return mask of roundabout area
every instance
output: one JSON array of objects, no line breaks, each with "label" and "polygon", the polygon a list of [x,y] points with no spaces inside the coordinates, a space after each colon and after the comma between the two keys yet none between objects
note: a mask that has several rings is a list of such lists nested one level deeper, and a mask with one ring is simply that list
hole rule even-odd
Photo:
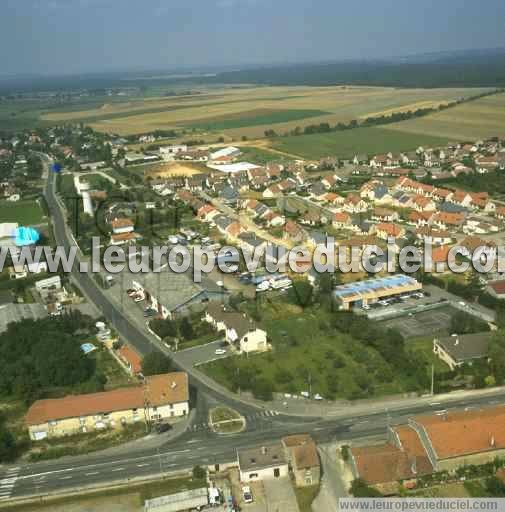
[{"label": "roundabout area", "polygon": [[210,410],[209,415],[209,425],[212,431],[219,434],[233,434],[241,432],[246,429],[246,419],[233,409],[223,406],[219,406]]}]

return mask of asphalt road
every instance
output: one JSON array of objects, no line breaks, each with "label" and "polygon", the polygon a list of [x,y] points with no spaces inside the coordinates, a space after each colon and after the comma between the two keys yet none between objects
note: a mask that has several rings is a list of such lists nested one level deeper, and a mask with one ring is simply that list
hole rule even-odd
[{"label": "asphalt road", "polygon": [[210,465],[236,460],[236,450],[260,445],[291,433],[308,432],[320,443],[351,441],[369,437],[385,439],[387,426],[406,422],[408,417],[424,413],[489,405],[505,404],[505,397],[490,396],[474,398],[467,397],[444,406],[435,402],[394,412],[388,411],[356,417],[351,416],[334,420],[317,420],[301,422],[295,419],[279,415],[265,415],[249,419],[247,430],[240,434],[220,436],[203,427],[191,430],[155,449],[140,450],[115,456],[96,454],[53,461],[0,468],[0,490],[4,480],[10,488],[0,498],[0,502],[25,496],[38,496],[96,485],[104,485],[136,478],[159,475],[177,470],[191,468],[196,465]]},{"label": "asphalt road", "polygon": [[[0,467],[0,503],[6,503],[15,498],[30,496],[42,496],[50,493],[82,489],[88,486],[98,485],[105,486],[114,482],[158,475],[180,469],[190,468],[196,465],[209,465],[236,460],[236,449],[257,446],[287,434],[309,432],[320,443],[349,441],[371,437],[385,437],[388,425],[404,423],[410,416],[440,411],[501,404],[505,405],[505,396],[502,390],[494,390],[487,393],[471,393],[457,394],[443,399],[414,399],[397,407],[379,410],[380,400],[375,410],[351,406],[331,419],[289,416],[251,406],[209,387],[205,382],[192,378],[191,382],[198,390],[195,406],[196,410],[194,422],[186,432],[175,439],[160,444],[159,448],[139,448],[114,454],[99,453],[44,462]],[[89,274],[74,271],[73,276],[88,297],[116,327],[120,334],[130,342],[143,354],[153,349],[153,342],[142,333],[106,299]],[[206,427],[208,409],[219,402],[233,407],[247,418],[247,429],[239,434],[224,436],[216,435]],[[49,176],[46,195],[53,222],[57,243],[68,249],[70,243],[63,216],[55,197],[54,186],[54,176]]]}]

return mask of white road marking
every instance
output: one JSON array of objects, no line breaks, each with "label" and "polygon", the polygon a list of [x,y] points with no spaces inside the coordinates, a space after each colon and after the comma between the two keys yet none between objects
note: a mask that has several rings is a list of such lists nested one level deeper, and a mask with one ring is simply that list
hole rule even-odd
[{"label": "white road marking", "polygon": [[60,480],[65,480],[73,478],[71,475],[66,476],[60,477]]},{"label": "white road marking", "polygon": [[148,463],[143,463],[141,464],[137,464],[137,467],[143,467],[150,466],[150,464]]},{"label": "white road marking", "polygon": [[122,467],[119,467],[121,468],[117,468],[110,470],[113,472],[123,471],[126,468]]},{"label": "white road marking", "polygon": [[93,471],[95,472],[91,472],[85,473],[85,476],[89,476],[96,475],[100,473],[99,471]]}]

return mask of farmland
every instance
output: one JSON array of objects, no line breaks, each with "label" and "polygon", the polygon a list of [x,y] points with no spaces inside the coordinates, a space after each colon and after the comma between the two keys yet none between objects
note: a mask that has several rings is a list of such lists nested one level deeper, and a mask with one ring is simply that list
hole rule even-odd
[{"label": "farmland", "polygon": [[431,107],[484,92],[486,89],[449,88],[445,89],[397,89],[382,87],[350,87],[346,86],[324,87],[227,87],[202,89],[199,94],[176,97],[159,97],[148,95],[141,97],[126,98],[122,101],[105,101],[100,105],[86,103],[81,111],[74,106],[66,111],[61,108],[48,110],[40,114],[39,122],[79,121],[91,125],[94,129],[126,135],[149,132],[159,129],[176,129],[195,132],[201,136],[210,133],[227,137],[238,138],[246,136],[252,138],[263,137],[265,130],[272,129],[282,134],[298,126],[302,127],[310,124],[347,122],[353,119],[362,119],[372,115],[379,115]]},{"label": "farmland", "polygon": [[388,125],[387,129],[398,132],[444,137],[454,140],[474,140],[494,136],[505,136],[505,92],[462,104],[450,109],[423,117]]},{"label": "farmland", "polygon": [[396,152],[413,150],[422,145],[427,147],[440,146],[449,142],[450,138],[418,134],[386,129],[381,127],[369,127],[321,134],[281,137],[273,140],[272,147],[283,152],[310,159],[318,159],[325,156],[332,155],[342,158],[351,158],[358,153],[362,153],[371,155],[391,151]]}]

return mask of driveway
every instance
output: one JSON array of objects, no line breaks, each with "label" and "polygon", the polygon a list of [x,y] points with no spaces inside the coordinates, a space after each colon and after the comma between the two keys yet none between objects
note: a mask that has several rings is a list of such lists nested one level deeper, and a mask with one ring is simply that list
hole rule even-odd
[{"label": "driveway", "polygon": [[337,449],[336,444],[332,443],[328,445],[320,445],[319,450],[320,458],[322,466],[322,476],[320,490],[312,505],[312,510],[316,512],[320,511],[337,512],[338,508],[338,498],[348,496],[346,479],[344,465],[342,459],[337,456]]},{"label": "driveway", "polygon": [[283,478],[271,479],[263,480],[264,487],[265,499],[268,505],[267,510],[270,512],[299,512],[299,510],[292,482],[288,476]]},{"label": "driveway", "polygon": [[[216,360],[225,358],[231,356],[233,353],[228,344],[224,345],[225,342],[222,338],[213,342],[207,344],[178,351],[177,356],[178,360],[185,364],[193,366]],[[220,355],[215,354],[216,349],[222,349],[226,350],[226,354]]]}]

